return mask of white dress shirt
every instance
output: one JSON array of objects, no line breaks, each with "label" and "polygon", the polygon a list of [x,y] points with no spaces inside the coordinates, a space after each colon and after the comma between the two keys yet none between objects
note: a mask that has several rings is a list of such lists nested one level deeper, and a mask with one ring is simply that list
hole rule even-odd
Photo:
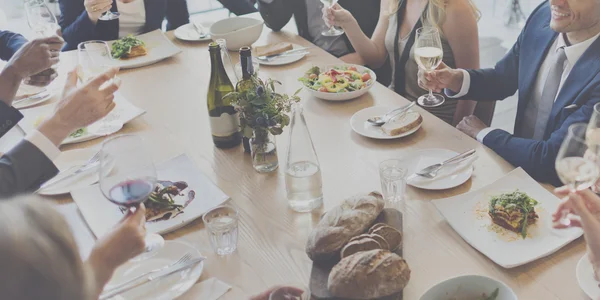
[{"label": "white dress shirt", "polygon": [[48,159],[52,161],[58,157],[61,153],[58,147],[53,144],[48,138],[37,130],[33,130],[24,138],[38,148]]},{"label": "white dress shirt", "polygon": [[[572,68],[583,54],[600,35],[600,33],[593,37],[574,45],[568,45],[563,34],[560,33],[553,44],[554,51],[564,47],[565,53],[567,58],[565,62],[564,70],[562,74],[561,81],[557,95],[559,94],[565,81],[570,73]],[[542,94],[544,85],[551,67],[551,59],[548,59],[548,54],[542,64],[536,78],[534,91],[532,97],[536,97],[540,98]],[[463,82],[460,92],[454,95],[450,95],[448,89],[444,93],[450,98],[458,98],[467,94],[470,88],[470,74],[461,68],[463,75]],[[476,138],[479,142],[483,142],[485,136],[497,128],[488,127],[479,132]]]},{"label": "white dress shirt", "polygon": [[123,3],[119,1],[116,1],[118,10],[120,14],[119,21],[119,37],[125,37],[129,35],[137,35],[141,33],[145,25],[146,21],[146,16],[144,0],[136,0],[129,3]]}]

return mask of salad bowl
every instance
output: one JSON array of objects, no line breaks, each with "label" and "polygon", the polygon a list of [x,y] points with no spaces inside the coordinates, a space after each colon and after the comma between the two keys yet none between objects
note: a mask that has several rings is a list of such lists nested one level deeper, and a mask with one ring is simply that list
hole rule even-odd
[{"label": "salad bowl", "polygon": [[298,80],[303,83],[305,89],[310,92],[313,96],[323,100],[336,101],[345,101],[357,98],[367,93],[376,81],[376,74],[368,68],[360,65],[344,64],[346,65],[331,65],[323,67],[312,67]]}]

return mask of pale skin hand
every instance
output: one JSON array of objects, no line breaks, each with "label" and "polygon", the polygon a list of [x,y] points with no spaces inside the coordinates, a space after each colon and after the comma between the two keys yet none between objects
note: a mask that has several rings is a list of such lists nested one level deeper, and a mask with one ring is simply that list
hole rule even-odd
[{"label": "pale skin hand", "polygon": [[463,120],[455,127],[464,133],[475,139],[476,139],[478,134],[484,129],[488,127],[485,123],[475,116],[471,115],[471,116],[464,117]]},{"label": "pale skin hand", "polygon": [[60,100],[53,115],[38,127],[38,131],[48,138],[51,142],[58,146],[70,133],[78,129],[89,125],[104,117],[115,107],[114,98],[114,92],[118,90],[119,86],[119,82],[113,82],[102,88],[100,87],[115,76],[118,72],[118,68],[113,68],[93,79],[80,88],[77,88],[77,77],[76,70],[70,71]]},{"label": "pale skin hand", "polygon": [[112,6],[113,0],[85,0],[84,5],[90,20],[94,24],[96,24],[101,15],[110,10]]},{"label": "pale skin hand", "polygon": [[288,292],[298,297],[302,295],[303,294],[303,290],[293,287],[289,286],[283,287],[279,286],[275,286],[265,291],[258,295],[252,297],[251,296],[249,300],[269,300],[269,297],[271,293],[279,288],[283,288],[287,290],[287,292]]},{"label": "pale skin hand", "polygon": [[146,230],[145,225],[145,207],[142,203],[134,212],[128,211],[127,215],[115,227],[111,232],[97,241],[91,253],[87,263],[94,272],[96,285],[96,295],[95,299],[97,299],[106,284],[116,269],[121,265],[144,251]]}]

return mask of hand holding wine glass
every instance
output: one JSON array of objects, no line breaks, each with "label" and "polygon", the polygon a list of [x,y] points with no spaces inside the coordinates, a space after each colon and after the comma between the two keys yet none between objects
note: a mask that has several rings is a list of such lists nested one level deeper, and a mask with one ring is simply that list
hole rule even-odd
[{"label": "hand holding wine glass", "polygon": [[117,19],[119,18],[120,14],[116,12],[114,13],[110,11],[113,4],[113,0],[85,0],[84,5],[88,15],[88,18],[95,24],[99,20],[107,21]]},{"label": "hand holding wine glass", "polygon": [[[343,35],[345,31],[336,28],[334,25],[330,24],[328,30],[322,32],[323,37],[324,36],[329,36],[333,37]],[[320,0],[324,5],[325,8],[329,11],[337,5],[338,0]],[[327,17],[328,15],[328,11],[327,14],[324,14],[323,17],[328,19]]]},{"label": "hand holding wine glass", "polygon": [[[438,29],[434,27],[425,27],[417,29],[415,43],[414,56],[419,68],[427,72],[435,71],[442,62],[443,56],[443,49]],[[437,94],[433,94],[433,90],[429,89],[429,94],[419,97],[417,101],[422,107],[436,107],[441,105],[445,102],[445,98],[441,95]]]}]

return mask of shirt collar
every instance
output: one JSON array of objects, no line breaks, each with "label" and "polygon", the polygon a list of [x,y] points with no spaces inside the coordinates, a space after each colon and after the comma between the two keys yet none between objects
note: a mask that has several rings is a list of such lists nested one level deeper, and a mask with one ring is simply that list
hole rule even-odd
[{"label": "shirt collar", "polygon": [[562,47],[564,47],[566,57],[570,65],[573,66],[584,53],[591,45],[600,35],[600,33],[584,41],[574,45],[567,46],[567,42],[565,40],[564,33],[560,33],[557,41],[556,50]]}]

